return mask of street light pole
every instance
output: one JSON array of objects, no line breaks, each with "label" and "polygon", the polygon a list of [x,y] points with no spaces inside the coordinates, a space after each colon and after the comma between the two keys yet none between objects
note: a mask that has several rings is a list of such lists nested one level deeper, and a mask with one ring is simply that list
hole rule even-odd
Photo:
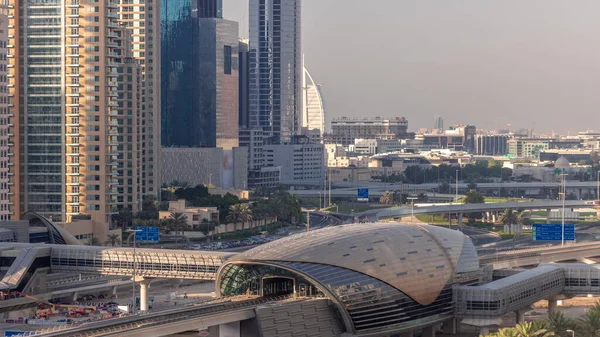
[{"label": "street light pole", "polygon": [[415,221],[414,220],[414,200],[418,199],[418,197],[409,197],[406,199],[411,200],[411,222]]},{"label": "street light pole", "polygon": [[455,202],[459,201],[458,200],[458,179],[459,171],[457,168],[456,172],[455,185]]}]

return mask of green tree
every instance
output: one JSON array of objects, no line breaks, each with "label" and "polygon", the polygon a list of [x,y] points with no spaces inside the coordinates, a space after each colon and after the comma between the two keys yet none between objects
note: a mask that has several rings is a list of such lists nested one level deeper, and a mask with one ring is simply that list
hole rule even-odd
[{"label": "green tree", "polygon": [[503,213],[500,215],[499,220],[502,225],[507,226],[508,226],[509,232],[510,233],[512,232],[511,228],[512,226],[510,225],[517,225],[522,223],[521,214],[510,209],[505,209]]},{"label": "green tree", "polygon": [[394,201],[394,197],[391,191],[385,191],[383,195],[380,198],[380,203],[385,204],[392,204]]},{"label": "green tree", "polygon": [[181,231],[182,235],[185,229],[189,228],[187,216],[185,214],[177,212],[171,212],[170,215],[172,229],[177,235],[179,231],[180,233]]},{"label": "green tree", "polygon": [[114,234],[108,234],[107,236],[107,240],[105,243],[106,246],[110,246],[115,247],[121,245],[120,235],[116,233],[112,233]]},{"label": "green tree", "polygon": [[229,213],[227,217],[227,221],[234,224],[236,232],[238,230],[237,225],[239,223],[243,224],[252,220],[252,212],[248,205],[244,204],[236,204],[229,207]]},{"label": "green tree", "polygon": [[100,244],[100,240],[96,237],[93,235],[92,235],[88,237],[88,240],[87,245],[92,246],[99,246]]},{"label": "green tree", "polygon": [[[466,193],[464,198],[463,201],[465,204],[475,204],[484,203],[485,199],[483,195],[477,191],[473,189],[471,189]],[[470,224],[474,223],[476,218],[481,218],[483,213],[479,212],[473,212],[466,214],[466,215]]]},{"label": "green tree", "polygon": [[554,332],[556,336],[565,337],[571,337],[571,333],[567,332],[567,330],[576,330],[577,326],[576,322],[572,319],[565,316],[561,311],[555,310],[549,314],[548,320],[549,324],[549,330]]},{"label": "green tree", "polygon": [[142,211],[137,214],[137,217],[143,220],[158,219],[159,213],[158,207],[158,203],[155,197],[153,196],[146,196],[143,201],[142,204]]},{"label": "green tree", "polygon": [[475,204],[484,203],[485,199],[483,195],[477,191],[472,189],[470,191],[466,193],[464,198],[463,201],[465,204]]},{"label": "green tree", "polygon": [[579,332],[585,336],[596,337],[600,336],[600,306],[597,302],[594,306],[587,311],[583,316],[578,319],[579,326]]},{"label": "green tree", "polygon": [[123,208],[116,214],[112,215],[112,220],[116,225],[120,226],[124,229],[131,224],[134,218],[134,215],[132,211],[128,208]]}]

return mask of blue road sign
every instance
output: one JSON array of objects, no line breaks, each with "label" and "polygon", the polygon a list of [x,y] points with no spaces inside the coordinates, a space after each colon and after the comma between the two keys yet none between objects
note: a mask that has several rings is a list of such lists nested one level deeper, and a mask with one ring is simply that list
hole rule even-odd
[{"label": "blue road sign", "polygon": [[358,188],[357,191],[357,200],[360,201],[368,201],[369,199],[369,192],[368,188]]},{"label": "blue road sign", "polygon": [[139,231],[135,232],[136,238],[135,236],[136,241],[153,242],[158,242],[159,240],[159,228],[157,227],[143,226],[139,226],[134,229]]},{"label": "blue road sign", "polygon": [[40,334],[40,332],[32,331],[20,331],[6,330],[4,333],[4,337],[9,337],[18,336],[22,337],[23,336],[32,336]]},{"label": "blue road sign", "polygon": [[[534,241],[562,241],[563,229],[561,224],[533,224],[532,231],[532,236]],[[564,241],[575,241],[575,228],[574,224],[564,224]]]}]

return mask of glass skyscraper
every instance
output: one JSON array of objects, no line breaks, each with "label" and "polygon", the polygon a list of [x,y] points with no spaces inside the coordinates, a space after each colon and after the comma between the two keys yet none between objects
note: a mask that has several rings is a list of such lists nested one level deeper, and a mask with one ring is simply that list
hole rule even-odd
[{"label": "glass skyscraper", "polygon": [[249,0],[249,9],[250,43],[249,62],[249,102],[250,128],[261,128],[272,136],[276,142],[286,142],[299,131],[302,106],[302,73],[301,48],[301,0]]},{"label": "glass skyscraper", "polygon": [[239,90],[238,33],[238,23],[222,19],[221,0],[194,0],[190,1],[166,0],[162,2],[162,39],[161,67],[163,76],[161,85],[162,97],[162,146],[205,147],[221,147],[230,149],[238,146],[238,94]]}]

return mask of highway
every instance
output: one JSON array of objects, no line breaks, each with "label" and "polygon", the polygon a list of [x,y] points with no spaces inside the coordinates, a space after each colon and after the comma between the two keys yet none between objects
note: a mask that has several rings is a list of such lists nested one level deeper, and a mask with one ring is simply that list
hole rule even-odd
[{"label": "highway", "polygon": [[[396,207],[376,209],[354,214],[360,218],[366,217],[372,221],[376,221],[382,219],[414,215],[429,214],[466,213],[474,212],[501,211],[505,209],[516,209],[520,210],[535,209],[554,209],[563,207],[563,202],[554,200],[542,200],[530,202],[528,201],[522,202],[489,203],[475,204],[440,204],[432,206],[421,206],[415,205],[413,209],[409,207]],[[566,208],[589,207],[589,201],[579,200],[566,200],[564,203]]]}]

